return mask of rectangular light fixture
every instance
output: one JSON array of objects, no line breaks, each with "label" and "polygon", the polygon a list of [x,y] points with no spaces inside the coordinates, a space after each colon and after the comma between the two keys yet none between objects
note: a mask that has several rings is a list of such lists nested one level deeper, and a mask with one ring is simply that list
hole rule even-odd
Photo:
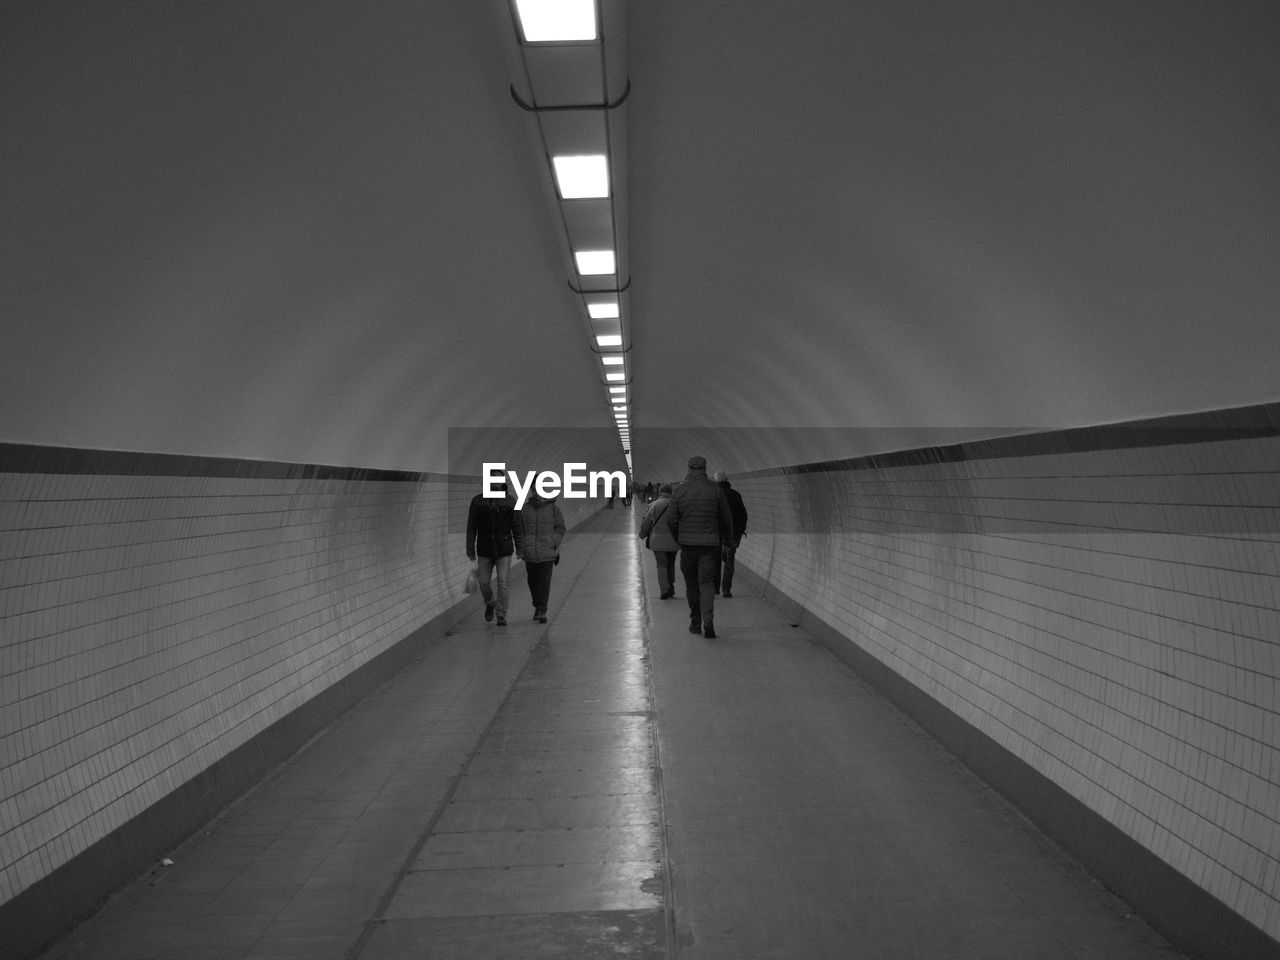
[{"label": "rectangular light fixture", "polygon": [[588,304],[588,310],[589,316],[593,319],[605,319],[618,318],[620,315],[620,309],[618,304],[615,300],[614,302],[593,302]]},{"label": "rectangular light fixture", "polygon": [[604,198],[609,197],[609,177],[606,157],[602,155],[565,155],[551,158],[561,199]]},{"label": "rectangular light fixture", "polygon": [[603,364],[607,366],[613,366],[622,365],[624,362],[624,357],[620,354],[614,354],[610,355],[603,355],[601,358]]},{"label": "rectangular light fixture", "polygon": [[622,339],[620,335],[597,335],[597,344],[601,347],[620,347],[622,344]]},{"label": "rectangular light fixture", "polygon": [[625,380],[626,376],[624,372],[618,372],[614,373],[606,373],[606,381],[613,382],[620,382]]},{"label": "rectangular light fixture", "polygon": [[594,0],[514,0],[525,41],[530,43],[588,41],[595,40],[597,36]]},{"label": "rectangular light fixture", "polygon": [[574,256],[579,274],[584,276],[591,275],[605,275],[614,273],[616,268],[614,250],[587,250],[585,251],[575,251]]}]

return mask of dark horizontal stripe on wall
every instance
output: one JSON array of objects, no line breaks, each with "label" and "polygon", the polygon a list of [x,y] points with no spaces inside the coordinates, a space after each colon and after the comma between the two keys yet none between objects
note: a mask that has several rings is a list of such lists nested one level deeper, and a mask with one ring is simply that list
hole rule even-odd
[{"label": "dark horizontal stripe on wall", "polygon": [[330,480],[371,482],[411,482],[459,480],[472,478],[454,478],[448,474],[198,456],[162,453],[151,453],[6,443],[0,443],[0,473],[206,477],[249,479]]},{"label": "dark horizontal stripe on wall", "polygon": [[877,454],[743,472],[740,476],[754,478],[815,472],[883,469],[982,460],[1188,444],[1280,437],[1280,401],[1242,407],[1175,415],[1110,424],[1004,436],[945,445],[921,447]]}]

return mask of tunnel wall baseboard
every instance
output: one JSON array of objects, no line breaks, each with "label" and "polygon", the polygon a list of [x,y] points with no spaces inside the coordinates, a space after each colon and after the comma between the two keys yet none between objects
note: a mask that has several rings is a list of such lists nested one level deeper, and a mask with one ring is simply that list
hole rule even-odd
[{"label": "tunnel wall baseboard", "polygon": [[849,640],[844,634],[807,610],[799,601],[772,587],[757,573],[741,563],[736,575],[806,631],[1011,803],[1103,883],[1182,948],[1215,960],[1272,960],[1277,954],[1277,942],[1011,752]]},{"label": "tunnel wall baseboard", "polygon": [[[766,583],[766,594],[796,605],[838,651],[906,703],[945,740],[1019,801],[1052,835],[1059,824],[1086,839],[1066,844],[1124,896],[1180,931],[1174,939],[1208,956],[1280,956],[1280,780],[1280,644],[1280,404],[1030,435],[745,473],[732,478],[751,514],[738,559]],[[1232,924],[1217,916],[1215,901],[1239,919]]]},{"label": "tunnel wall baseboard", "polygon": [[475,605],[470,599],[459,603],[363,665],[206,768],[142,812],[0,906],[0,924],[7,956],[20,957],[34,956],[59,935],[84,918],[126,883],[150,870],[161,869],[157,861],[254,786],[275,767],[289,759],[313,737],[440,637]]},{"label": "tunnel wall baseboard", "polygon": [[[0,443],[0,940],[8,957],[23,944],[45,943],[124,884],[395,668],[409,652],[447,627],[466,598],[464,543],[467,506],[480,487],[477,477]],[[571,527],[599,511],[604,501],[576,500],[563,509]]]}]

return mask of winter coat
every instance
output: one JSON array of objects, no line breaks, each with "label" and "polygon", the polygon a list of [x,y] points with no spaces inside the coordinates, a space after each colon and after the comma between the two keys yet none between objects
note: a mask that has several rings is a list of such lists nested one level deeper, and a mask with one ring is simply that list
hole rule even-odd
[{"label": "winter coat", "polygon": [[518,537],[514,499],[508,495],[501,499],[489,499],[478,493],[472,500],[469,508],[466,535],[466,552],[469,557],[473,555],[490,558],[511,556],[518,545]]},{"label": "winter coat", "polygon": [[527,562],[542,562],[555,560],[566,530],[565,519],[555,499],[545,499],[536,494],[531,494],[518,515],[518,523],[523,560]]},{"label": "winter coat", "polygon": [[707,477],[705,468],[691,468],[687,478],[673,490],[668,524],[675,532],[679,547],[704,546],[719,546],[723,543],[732,543],[733,528],[731,511],[723,491]]},{"label": "winter coat", "polygon": [[736,547],[745,534],[748,517],[747,511],[741,495],[731,487],[730,481],[726,479],[719,481],[719,485],[726,495],[732,517],[733,533],[732,544]]},{"label": "winter coat", "polygon": [[670,497],[662,494],[649,507],[642,521],[639,532],[641,539],[648,538],[647,543],[648,548],[656,552],[674,552],[679,548],[669,526],[667,512],[670,506]]}]

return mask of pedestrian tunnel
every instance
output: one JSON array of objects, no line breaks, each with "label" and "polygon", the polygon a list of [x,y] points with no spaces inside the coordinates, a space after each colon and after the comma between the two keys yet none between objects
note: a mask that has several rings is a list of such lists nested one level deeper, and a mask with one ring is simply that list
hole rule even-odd
[{"label": "pedestrian tunnel", "polygon": [[933,955],[949,943],[977,955],[1269,956],[1276,796],[1272,658],[1277,622],[1275,429],[1240,430],[1200,417],[931,448],[733,475],[750,513],[732,598],[716,598],[716,639],[689,634],[686,584],[660,600],[653,557],[636,536],[645,502],[563,501],[568,525],[546,625],[531,619],[520,564],[512,572],[510,625],[498,629],[465,591],[458,515],[475,491],[446,477],[9,445],[3,448],[5,797],[5,941],[22,956],[289,956],[483,956],[496,945],[539,944],[552,956],[611,942],[652,957],[843,956],[851,944],[873,944],[877,957]]}]

